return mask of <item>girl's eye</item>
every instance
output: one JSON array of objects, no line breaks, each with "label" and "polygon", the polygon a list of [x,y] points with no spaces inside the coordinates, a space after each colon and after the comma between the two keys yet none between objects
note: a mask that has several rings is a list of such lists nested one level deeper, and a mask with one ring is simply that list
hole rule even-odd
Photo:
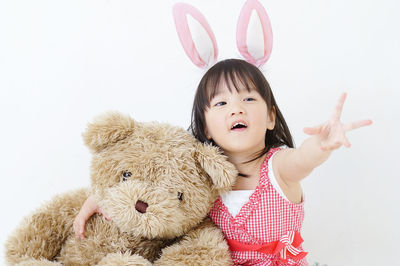
[{"label": "girl's eye", "polygon": [[226,102],[220,101],[222,102],[218,102],[214,105],[217,106],[222,106],[226,104]]},{"label": "girl's eye", "polygon": [[131,178],[132,173],[131,175],[131,172],[127,171],[124,171],[122,174],[123,177],[122,178],[123,181],[127,181],[130,176]]},{"label": "girl's eye", "polygon": [[251,97],[248,97],[243,100],[245,101],[255,101],[255,99]]}]

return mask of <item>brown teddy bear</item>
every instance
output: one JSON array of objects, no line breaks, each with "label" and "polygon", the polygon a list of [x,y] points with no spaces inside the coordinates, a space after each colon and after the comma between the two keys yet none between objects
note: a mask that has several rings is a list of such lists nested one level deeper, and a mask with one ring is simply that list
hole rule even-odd
[{"label": "brown teddy bear", "polygon": [[[214,147],[200,143],[184,129],[166,124],[155,123],[140,123],[118,113],[108,113],[101,116],[89,125],[84,135],[84,141],[93,154],[91,166],[91,188],[78,190],[58,196],[26,218],[6,242],[6,261],[12,265],[151,265],[228,265],[231,261],[228,247],[220,230],[206,217],[213,203],[221,192],[228,191],[236,180],[237,172],[233,165]],[[83,241],[75,237],[73,230],[73,222],[89,192],[94,195],[99,205],[113,220],[109,221],[98,215],[93,215],[86,225],[86,237]]]}]

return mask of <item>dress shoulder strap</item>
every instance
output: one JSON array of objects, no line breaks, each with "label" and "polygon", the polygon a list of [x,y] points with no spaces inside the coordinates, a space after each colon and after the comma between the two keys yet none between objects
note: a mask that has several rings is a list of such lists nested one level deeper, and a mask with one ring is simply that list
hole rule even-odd
[{"label": "dress shoulder strap", "polygon": [[268,166],[273,155],[274,154],[278,151],[282,149],[282,147],[278,147],[274,148],[271,148],[268,152],[266,157],[261,167],[260,172],[260,184],[262,185],[266,185],[270,183],[270,181],[268,177],[268,172],[270,168]]}]

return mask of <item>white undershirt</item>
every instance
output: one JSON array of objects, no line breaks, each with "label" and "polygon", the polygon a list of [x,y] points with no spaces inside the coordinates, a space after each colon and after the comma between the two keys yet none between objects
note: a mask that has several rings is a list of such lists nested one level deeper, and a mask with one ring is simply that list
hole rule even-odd
[{"label": "white undershirt", "polygon": [[[242,206],[248,201],[250,196],[254,193],[255,190],[232,190],[226,193],[221,194],[221,198],[224,204],[228,209],[231,215],[234,217],[238,214]],[[285,200],[289,201],[279,185],[275,177],[272,166],[272,159],[275,154],[275,152],[271,157],[268,162],[268,176],[271,183],[273,187]]]}]

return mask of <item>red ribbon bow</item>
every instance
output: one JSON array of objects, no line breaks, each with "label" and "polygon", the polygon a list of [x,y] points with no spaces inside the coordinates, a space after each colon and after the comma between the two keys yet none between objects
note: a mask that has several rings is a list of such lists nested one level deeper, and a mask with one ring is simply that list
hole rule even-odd
[{"label": "red ribbon bow", "polygon": [[298,248],[303,241],[302,237],[301,236],[298,232],[293,231],[289,231],[285,236],[281,237],[276,246],[274,254],[280,253],[280,260],[284,262],[287,262],[288,258],[291,258],[297,261],[303,258],[307,255],[307,252],[302,251]]},{"label": "red ribbon bow", "polygon": [[289,258],[290,258],[296,261],[303,259],[307,254],[307,252],[302,251],[298,248],[303,241],[303,240],[299,232],[290,231],[278,241],[275,241],[259,245],[255,244],[248,244],[242,243],[236,240],[228,239],[227,240],[229,246],[231,251],[255,251],[266,254],[279,254],[281,262],[287,262]]}]

